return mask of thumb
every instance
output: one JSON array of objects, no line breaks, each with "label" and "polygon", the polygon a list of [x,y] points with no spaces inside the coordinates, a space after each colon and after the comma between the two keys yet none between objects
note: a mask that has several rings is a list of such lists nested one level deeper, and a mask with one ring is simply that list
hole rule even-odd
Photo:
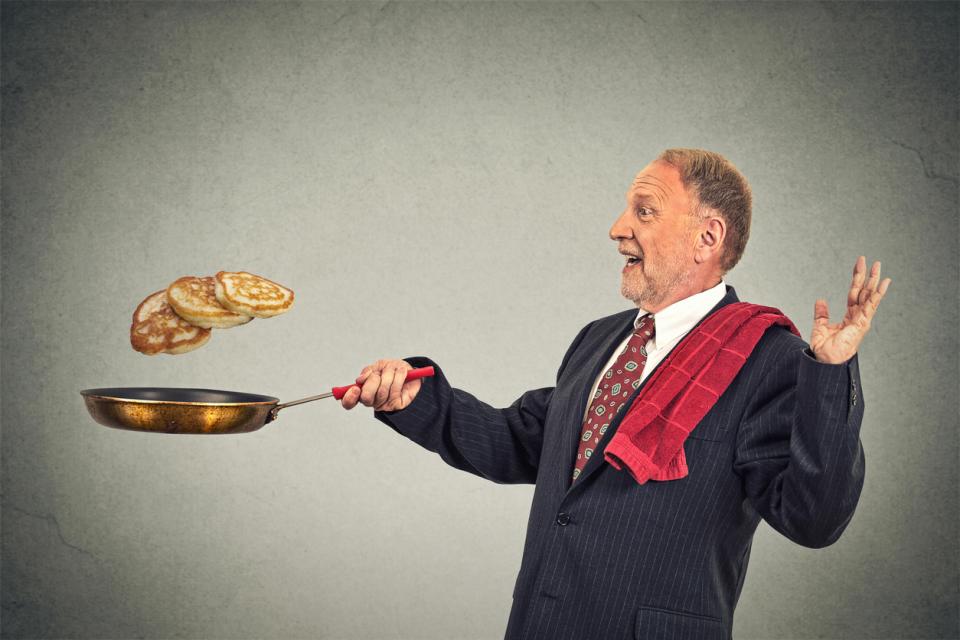
[{"label": "thumb", "polygon": [[829,313],[827,301],[824,299],[817,299],[815,303],[814,312],[814,327],[824,326],[829,323]]}]

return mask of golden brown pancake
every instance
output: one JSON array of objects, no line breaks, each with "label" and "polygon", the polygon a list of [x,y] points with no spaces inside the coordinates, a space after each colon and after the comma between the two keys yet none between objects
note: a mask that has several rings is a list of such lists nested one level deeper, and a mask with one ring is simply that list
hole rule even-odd
[{"label": "golden brown pancake", "polygon": [[167,303],[166,290],[160,290],[150,295],[139,304],[134,313],[130,331],[130,340],[134,349],[147,355],[155,355],[161,353],[180,354],[197,348],[208,342],[212,330],[193,326],[174,312],[173,308]]},{"label": "golden brown pancake", "polygon": [[289,310],[294,300],[294,292],[279,284],[257,275],[246,272],[232,272],[220,271],[215,276],[215,296],[222,306],[235,313],[248,315],[260,318],[276,316]]},{"label": "golden brown pancake", "polygon": [[208,329],[212,328],[225,329],[248,323],[252,320],[252,316],[233,312],[220,305],[215,295],[215,281],[213,277],[204,277],[186,276],[178,279],[169,285],[166,291],[167,301],[177,314],[192,325]]}]

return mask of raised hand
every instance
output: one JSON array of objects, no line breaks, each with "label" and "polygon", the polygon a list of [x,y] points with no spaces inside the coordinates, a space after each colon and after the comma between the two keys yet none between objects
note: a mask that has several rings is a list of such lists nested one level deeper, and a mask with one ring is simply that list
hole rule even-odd
[{"label": "raised hand", "polygon": [[879,282],[881,266],[879,260],[872,265],[869,278],[866,282],[866,260],[864,256],[860,256],[855,264],[851,286],[848,296],[846,313],[842,321],[830,324],[827,300],[819,299],[815,302],[814,317],[814,324],[810,341],[811,349],[819,361],[834,364],[842,363],[852,358],[870,327],[871,321],[891,281],[889,277]]}]

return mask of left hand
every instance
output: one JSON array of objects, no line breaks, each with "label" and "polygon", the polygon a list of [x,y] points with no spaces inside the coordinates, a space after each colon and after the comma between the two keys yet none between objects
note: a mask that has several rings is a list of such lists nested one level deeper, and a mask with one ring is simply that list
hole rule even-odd
[{"label": "left hand", "polygon": [[870,327],[871,321],[891,281],[889,277],[878,284],[881,266],[880,261],[874,262],[868,279],[865,284],[866,260],[864,256],[860,256],[855,264],[852,282],[848,297],[846,314],[841,322],[830,324],[827,301],[819,298],[815,303],[813,328],[810,343],[811,348],[818,361],[833,364],[844,363],[855,355],[860,343]]}]

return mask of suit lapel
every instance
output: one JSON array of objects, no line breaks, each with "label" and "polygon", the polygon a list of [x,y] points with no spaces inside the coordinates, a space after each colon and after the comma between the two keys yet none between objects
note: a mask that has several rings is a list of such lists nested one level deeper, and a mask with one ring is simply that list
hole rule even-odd
[{"label": "suit lapel", "polygon": [[[576,482],[571,485],[569,481],[570,473],[568,473],[567,493],[574,491],[585,484],[590,475],[606,463],[603,458],[606,443],[616,432],[623,418],[632,404],[653,374],[667,358],[668,353],[657,365],[627,400],[612,420],[608,429],[601,439]],[[602,373],[598,368],[603,366],[609,358],[613,349],[626,335],[626,331],[619,331],[618,336],[606,350],[606,355],[592,372],[592,376],[587,383],[587,394],[598,376]],[[725,296],[693,327],[694,329],[713,313],[726,305],[739,301],[733,286],[727,285]],[[582,423],[577,426],[577,433],[573,440],[574,454],[578,446],[582,428]],[[586,407],[585,402],[581,404],[578,416],[582,416]],[[671,353],[683,341],[682,339],[671,349]],[[633,328],[632,319],[629,328]],[[571,462],[571,474],[573,467]]]},{"label": "suit lapel", "polygon": [[595,354],[588,361],[591,367],[583,367],[584,373],[572,383],[582,390],[573,414],[577,418],[564,425],[563,441],[565,446],[563,460],[567,462],[566,467],[560,475],[561,493],[566,493],[570,485],[570,480],[582,431],[582,418],[587,408],[591,387],[601,373],[604,366],[612,355],[615,348],[633,329],[636,316],[636,308],[632,313],[624,312],[625,317],[614,332],[602,339],[596,348]]}]

